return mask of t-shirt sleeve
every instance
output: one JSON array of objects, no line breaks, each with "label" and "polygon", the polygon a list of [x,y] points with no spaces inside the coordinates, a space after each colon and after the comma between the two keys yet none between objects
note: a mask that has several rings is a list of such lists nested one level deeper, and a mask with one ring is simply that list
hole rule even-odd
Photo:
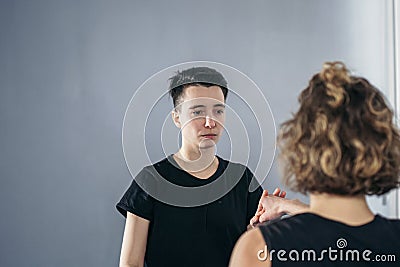
[{"label": "t-shirt sleeve", "polygon": [[247,221],[248,223],[253,216],[254,216],[258,206],[259,201],[261,197],[263,190],[261,186],[255,178],[253,174],[250,170],[247,170],[248,180],[248,184],[250,185],[249,189],[256,187],[258,187],[253,192],[249,192],[247,199]]},{"label": "t-shirt sleeve", "polygon": [[[121,199],[116,206],[117,210],[126,218],[128,211],[138,216],[151,221],[153,218],[153,211],[154,199],[139,186],[134,178],[131,184],[124,194]],[[142,172],[137,175],[142,175]]]}]

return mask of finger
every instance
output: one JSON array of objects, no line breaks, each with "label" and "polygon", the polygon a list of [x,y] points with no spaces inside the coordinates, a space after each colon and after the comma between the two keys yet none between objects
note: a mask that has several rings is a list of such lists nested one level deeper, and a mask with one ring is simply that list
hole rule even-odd
[{"label": "finger", "polygon": [[282,191],[280,195],[281,198],[285,198],[286,196],[286,191]]},{"label": "finger", "polygon": [[263,207],[262,209],[256,212],[255,216],[259,216],[265,212],[265,210]]},{"label": "finger", "polygon": [[280,188],[276,188],[273,193],[274,196],[279,196],[280,192],[281,192]]},{"label": "finger", "polygon": [[267,197],[269,193],[268,192],[267,190],[264,190],[262,194],[261,198],[266,197]]},{"label": "finger", "polygon": [[262,222],[268,221],[268,219],[266,213],[262,214],[260,217],[259,215],[258,222],[260,223],[264,223]]},{"label": "finger", "polygon": [[251,218],[250,223],[251,226],[255,226],[253,225],[259,222],[259,217],[257,216],[255,216]]},{"label": "finger", "polygon": [[261,205],[261,200],[258,205],[256,213],[260,212],[263,208],[262,203]]}]

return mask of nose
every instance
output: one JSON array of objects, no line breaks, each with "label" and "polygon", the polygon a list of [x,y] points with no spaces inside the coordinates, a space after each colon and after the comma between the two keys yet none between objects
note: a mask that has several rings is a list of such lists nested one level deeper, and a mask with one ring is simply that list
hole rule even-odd
[{"label": "nose", "polygon": [[214,128],[216,124],[216,122],[211,117],[207,116],[206,115],[205,122],[205,127],[210,128]]}]

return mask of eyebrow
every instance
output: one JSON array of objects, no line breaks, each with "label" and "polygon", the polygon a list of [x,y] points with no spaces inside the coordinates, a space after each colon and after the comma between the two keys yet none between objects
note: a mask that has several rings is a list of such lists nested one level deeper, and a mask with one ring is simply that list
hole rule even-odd
[{"label": "eyebrow", "polygon": [[[203,108],[207,107],[204,105],[196,105],[189,107],[189,109]],[[212,107],[220,107],[225,108],[225,105],[223,104],[216,104]]]}]

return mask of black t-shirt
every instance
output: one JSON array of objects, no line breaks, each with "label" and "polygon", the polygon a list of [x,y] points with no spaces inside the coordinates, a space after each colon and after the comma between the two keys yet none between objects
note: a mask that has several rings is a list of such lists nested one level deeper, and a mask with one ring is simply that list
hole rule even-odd
[{"label": "black t-shirt", "polygon": [[[352,226],[325,218],[312,213],[300,214],[280,220],[273,221],[259,226],[267,246],[269,253],[268,257],[272,260],[272,267],[287,266],[393,266],[400,266],[400,220],[393,220],[384,218],[376,214],[374,220],[366,224],[359,226]],[[265,259],[265,254],[261,253],[258,258]]]},{"label": "black t-shirt", "polygon": [[[249,192],[250,182],[254,182],[252,173],[247,167],[218,158],[219,164],[216,172],[209,179],[199,179],[180,169],[170,155],[169,157],[153,165],[145,167],[136,177],[117,205],[117,209],[126,217],[127,211],[150,221],[145,259],[148,267],[178,266],[187,267],[199,267],[228,266],[229,261],[232,250],[238,238],[246,229],[250,219],[255,213],[262,190],[261,185],[253,192]],[[205,188],[199,192],[191,191],[180,194],[182,190],[170,188],[167,182],[191,189]],[[183,199],[192,200],[200,205],[188,207],[182,207],[178,202]],[[204,195],[202,201],[196,201],[200,195]],[[164,201],[165,196],[169,199]]]}]

